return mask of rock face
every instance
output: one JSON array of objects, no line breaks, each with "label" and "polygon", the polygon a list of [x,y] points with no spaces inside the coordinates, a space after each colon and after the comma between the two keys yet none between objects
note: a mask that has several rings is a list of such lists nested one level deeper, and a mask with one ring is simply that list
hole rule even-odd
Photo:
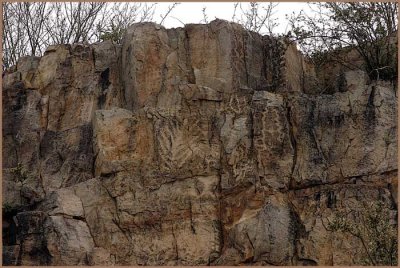
[{"label": "rock face", "polygon": [[16,67],[3,75],[3,264],[20,265],[288,265],[355,265],[363,253],[358,240],[331,232],[325,227],[335,212],[343,208],[357,209],[365,202],[385,201],[397,214],[397,94],[390,84],[368,80],[363,72],[352,71],[345,74],[346,88],[333,94],[308,95],[316,73],[294,48],[280,41],[246,31],[239,25],[218,20],[206,25],[188,25],[183,28],[167,29],[151,23],[136,24],[129,28],[121,47],[108,42],[87,46],[79,44],[49,47],[42,58],[28,57],[20,59]]}]

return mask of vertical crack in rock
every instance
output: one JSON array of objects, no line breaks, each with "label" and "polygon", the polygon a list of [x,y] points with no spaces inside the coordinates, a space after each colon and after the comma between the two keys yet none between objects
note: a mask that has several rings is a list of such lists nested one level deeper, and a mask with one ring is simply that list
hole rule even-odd
[{"label": "vertical crack in rock", "polygon": [[98,103],[97,104],[99,108],[102,108],[104,105],[106,100],[107,94],[107,90],[111,84],[110,79],[110,69],[109,67],[100,73],[99,82],[99,83],[101,90],[100,95],[98,99]]},{"label": "vertical crack in rock", "polygon": [[[245,71],[246,79],[246,85],[249,86],[250,86],[249,79],[248,65],[247,58],[248,57],[247,52],[247,41],[249,37],[247,37],[251,34],[247,32],[243,32],[245,33],[242,33],[243,51],[243,55]],[[251,40],[251,37],[250,38]]]},{"label": "vertical crack in rock", "polygon": [[255,249],[255,248],[251,239],[247,231],[246,233],[245,233],[248,240],[250,244],[253,251],[253,253],[251,257],[251,259],[254,259]]},{"label": "vertical crack in rock", "polygon": [[[83,212],[83,218],[81,218],[79,219],[85,222],[87,226],[91,237],[92,237],[94,245],[98,247],[99,245],[96,244],[96,240],[95,237],[96,237],[93,232],[92,229],[92,227],[87,223],[86,218],[86,212],[85,207],[82,202],[81,200]],[[76,196],[76,193],[75,194]]]},{"label": "vertical crack in rock", "polygon": [[185,58],[186,66],[188,69],[188,83],[195,84],[196,84],[196,81],[193,67],[191,57],[190,45],[189,39],[189,35],[187,30],[187,26],[185,26],[184,29],[184,36],[185,34],[184,42]]},{"label": "vertical crack in rock", "polygon": [[319,142],[314,128],[312,127],[311,129],[312,137],[314,141],[316,147],[320,155],[322,156],[324,163],[328,163],[327,159],[320,144],[320,142]]},{"label": "vertical crack in rock", "polygon": [[119,217],[118,209],[118,205],[115,197],[113,197],[105,185],[101,182],[100,183],[101,187],[104,189],[109,196],[110,198],[113,202],[115,210],[116,220],[113,216],[112,221],[126,238],[128,242],[129,241],[132,241],[132,237],[130,235],[129,230],[128,232],[121,227],[120,224],[121,221]]},{"label": "vertical crack in rock", "polygon": [[[254,135],[254,113],[253,109],[250,109],[249,116],[249,131],[250,145],[249,154],[252,161],[254,161],[254,163],[257,163],[256,150],[255,151],[254,140],[255,136]],[[257,191],[257,182],[259,182],[259,175],[257,172],[254,176],[254,183],[253,181],[254,188],[254,192],[256,195]],[[252,101],[249,103],[251,108],[252,106],[253,108],[253,101]]]},{"label": "vertical crack in rock", "polygon": [[[287,98],[284,98],[285,107],[287,112],[286,113],[286,119],[288,123],[289,131],[290,142],[293,150],[293,161],[291,173],[291,180],[292,182],[294,175],[295,177],[295,170],[297,163],[297,145],[296,140],[293,129],[294,128],[293,123],[293,121],[291,113],[292,112],[291,104],[289,103]],[[292,186],[292,183],[289,183],[290,187]]]},{"label": "vertical crack in rock", "polygon": [[189,210],[190,216],[189,214],[190,220],[190,224],[191,230],[193,234],[196,234],[196,231],[195,226],[193,220],[193,213],[192,202],[190,198],[189,201]]},{"label": "vertical crack in rock", "polygon": [[174,230],[174,225],[172,225],[171,228],[173,239],[173,245],[175,252],[175,260],[178,261],[180,260],[179,255],[178,245]]},{"label": "vertical crack in rock", "polygon": [[18,255],[16,263],[16,265],[21,266],[22,264],[23,249],[23,245],[24,241],[23,239],[20,243],[19,248]]}]

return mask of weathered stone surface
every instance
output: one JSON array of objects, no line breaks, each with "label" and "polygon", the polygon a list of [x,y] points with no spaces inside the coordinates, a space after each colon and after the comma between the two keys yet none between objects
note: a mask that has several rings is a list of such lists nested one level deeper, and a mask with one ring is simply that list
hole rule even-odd
[{"label": "weathered stone surface", "polygon": [[[170,60],[177,59],[176,52],[173,52],[169,45],[169,37],[166,29],[158,26],[152,23],[147,23],[139,25],[135,25],[129,28],[125,37],[122,49],[122,64],[124,65],[122,79],[125,90],[125,97],[129,109],[136,109],[144,107],[147,104],[154,104],[156,97],[163,89],[167,87],[165,83],[166,77],[168,71],[167,62],[167,58]],[[174,74],[178,76],[177,79],[179,79],[179,74]]]},{"label": "weathered stone surface", "polygon": [[[335,232],[328,231],[328,223],[333,220],[335,212],[344,209],[347,213],[365,210],[365,206],[372,206],[372,204],[379,201],[383,201],[393,206],[393,199],[388,189],[385,187],[392,176],[398,175],[394,172],[392,175],[376,176],[372,179],[363,177],[364,181],[373,181],[379,178],[379,180],[374,184],[364,182],[360,179],[340,185],[326,185],[305,189],[293,191],[290,195],[294,209],[299,216],[304,229],[300,229],[299,239],[296,244],[298,257],[301,260],[311,260],[320,265],[353,265],[359,263],[361,259],[366,257],[360,240],[353,236]],[[349,259],[344,257],[348,252],[352,252],[352,258]],[[398,217],[394,213],[393,218]]]},{"label": "weathered stone surface", "polygon": [[62,188],[47,195],[47,197],[38,207],[39,210],[46,211],[48,215],[53,216],[64,216],[70,218],[75,218],[80,219],[84,218],[84,213],[81,201],[74,193],[73,189],[67,188]]},{"label": "weathered stone surface", "polygon": [[11,255],[9,250],[8,252],[3,250],[3,258],[5,253],[10,254],[10,258],[15,261],[19,265],[43,265],[50,264],[50,256],[47,251],[44,241],[44,231],[45,233],[44,223],[46,219],[46,215],[40,211],[30,211],[18,213],[13,219],[13,222],[16,226],[17,231],[16,234],[16,239],[13,243],[14,248],[12,252],[18,255]]},{"label": "weathered stone surface", "polygon": [[287,117],[288,112],[284,98],[280,95],[273,94],[265,91],[255,92],[253,96],[253,138],[255,154],[257,161],[258,172],[260,179],[262,185],[267,185],[276,189],[288,189],[291,176],[294,159],[294,146],[291,134],[291,127]]},{"label": "weathered stone surface", "polygon": [[[137,166],[143,163],[147,164],[145,153],[151,153],[151,146],[144,139],[148,139],[151,134],[151,130],[147,131],[143,127],[139,129],[136,126],[138,121],[129,110],[118,108],[110,110],[100,110],[96,111],[93,125],[94,131],[94,137],[95,145],[94,152],[96,156],[95,169],[95,176],[105,176],[125,170],[131,170],[134,159],[141,163],[136,163]],[[143,132],[144,135],[138,136],[138,132]],[[137,148],[139,145],[144,149]]]},{"label": "weathered stone surface", "polygon": [[101,247],[95,247],[89,257],[89,261],[88,264],[94,266],[96,265],[107,266],[115,265],[115,258],[111,258],[111,256],[109,252],[103,248]]},{"label": "weathered stone surface", "polygon": [[92,238],[96,247],[102,247],[110,252],[113,256],[125,256],[130,250],[127,246],[129,241],[126,233],[121,230],[119,226],[119,221],[114,199],[109,194],[106,189],[99,180],[95,178],[73,186],[75,194],[80,198],[84,210],[85,220],[91,233],[97,235],[93,235]]},{"label": "weathered stone surface", "polygon": [[330,183],[353,177],[383,173],[387,171],[397,170],[397,154],[396,150],[397,146],[396,135],[397,131],[396,120],[397,113],[395,93],[392,88],[378,84],[368,85],[356,81],[350,85],[353,89],[343,93],[313,97],[302,95],[293,97],[289,100],[290,118],[293,129],[293,137],[296,145],[293,187],[301,187],[313,184],[321,184]]},{"label": "weathered stone surface", "polygon": [[357,211],[365,204],[381,200],[391,207],[394,216],[397,212],[397,96],[392,84],[380,81],[369,81],[364,71],[347,71],[342,73],[340,83],[327,92],[321,93],[313,66],[303,58],[293,45],[288,45],[282,40],[245,31],[240,25],[216,19],[208,25],[191,24],[179,29],[167,29],[152,23],[135,24],[128,29],[122,45],[115,45],[110,41],[88,45],[81,44],[50,46],[42,58],[28,57],[19,60],[17,66],[3,74],[3,264],[45,265],[359,265],[364,253],[357,239],[329,231],[326,226],[337,212],[345,209]]},{"label": "weathered stone surface", "polygon": [[93,152],[91,139],[92,135],[92,129],[91,125],[84,125],[82,126],[63,131],[46,131],[43,137],[40,145],[41,159],[41,179],[46,191],[50,192],[63,187],[67,187],[89,179],[93,177]]},{"label": "weathered stone surface", "polygon": [[48,253],[51,257],[51,263],[55,265],[88,265],[88,256],[92,251],[94,247],[93,238],[92,238],[86,222],[76,219],[71,219],[60,216],[49,216],[44,226],[45,231],[44,235],[45,239],[45,243]]},{"label": "weathered stone surface", "polygon": [[20,247],[19,245],[15,245],[11,246],[3,246],[3,265],[11,266],[15,266],[19,264],[18,261],[18,259]]},{"label": "weathered stone surface", "polygon": [[[226,247],[232,247],[240,252],[240,257],[236,262],[228,263],[230,265],[236,265],[242,263],[260,262],[269,265],[286,265],[291,264],[291,259],[294,253],[294,244],[296,232],[296,222],[287,199],[284,195],[279,194],[266,198],[262,206],[256,209],[246,209],[238,220],[229,228]],[[227,257],[223,254],[219,263],[225,263],[224,259],[228,257],[230,252],[235,251],[226,251]]]},{"label": "weathered stone surface", "polygon": [[[3,146],[3,184],[5,189],[3,191],[3,204],[6,203],[13,205],[25,205],[37,201],[42,197],[43,191],[40,180],[37,179],[40,168],[39,160],[41,131],[40,124],[40,95],[37,91],[27,90],[24,86],[15,88],[3,88],[3,141],[6,146]],[[21,170],[11,170],[19,165],[24,168]],[[21,176],[21,172],[26,173],[25,176]]]}]

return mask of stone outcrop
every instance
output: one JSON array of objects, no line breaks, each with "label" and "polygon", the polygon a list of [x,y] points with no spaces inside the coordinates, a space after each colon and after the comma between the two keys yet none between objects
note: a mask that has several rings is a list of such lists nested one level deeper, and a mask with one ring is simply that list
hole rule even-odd
[{"label": "stone outcrop", "polygon": [[240,25],[217,20],[207,25],[187,25],[183,28],[167,29],[152,23],[136,24],[129,28],[121,46],[106,42],[89,45],[61,45],[49,47],[42,58],[26,57],[19,60],[16,67],[3,73],[3,265],[257,265],[354,265],[363,255],[358,239],[329,231],[326,227],[336,211],[343,209],[359,209],[362,204],[381,200],[390,206],[397,218],[397,94],[390,84],[380,81],[369,81],[362,71],[345,72],[346,88],[333,94],[310,95],[316,72],[294,47],[275,39],[244,30]]}]

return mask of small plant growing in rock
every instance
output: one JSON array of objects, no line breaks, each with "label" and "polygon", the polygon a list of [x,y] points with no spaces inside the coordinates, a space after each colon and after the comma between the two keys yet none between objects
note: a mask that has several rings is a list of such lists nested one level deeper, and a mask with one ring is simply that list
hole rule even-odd
[{"label": "small plant growing in rock", "polygon": [[390,132],[386,132],[384,135],[383,139],[385,143],[387,146],[391,144],[393,141],[392,136]]},{"label": "small plant growing in rock", "polygon": [[115,26],[113,22],[111,22],[110,27],[110,29],[108,30],[99,29],[100,35],[100,40],[103,41],[110,40],[115,43],[120,44],[122,41],[123,36],[125,32],[125,29],[120,27],[121,26],[116,25]]},{"label": "small plant growing in rock", "polygon": [[10,213],[13,209],[12,205],[6,202],[4,203],[3,203],[2,207],[2,211],[5,215],[6,214]]},{"label": "small plant growing in rock", "polygon": [[335,216],[332,222],[329,223],[328,227],[331,231],[349,234],[359,239],[363,247],[365,255],[362,259],[362,265],[397,265],[398,261],[397,256],[397,246],[398,242],[397,237],[397,223],[391,216],[391,211],[388,205],[380,201],[373,204],[367,204],[362,211],[353,215],[357,217],[353,221],[343,212],[338,212]]},{"label": "small plant growing in rock", "polygon": [[28,172],[24,166],[20,163],[18,163],[16,167],[8,169],[9,172],[14,175],[21,184],[24,185],[24,182],[30,178],[30,176]]},{"label": "small plant growing in rock", "polygon": [[16,167],[5,169],[3,170],[10,173],[16,178],[17,182],[19,182],[21,187],[22,187],[19,192],[20,192],[21,201],[23,197],[22,193],[22,189],[27,181],[27,180],[31,178],[31,175],[25,167],[20,163],[18,163]]}]

